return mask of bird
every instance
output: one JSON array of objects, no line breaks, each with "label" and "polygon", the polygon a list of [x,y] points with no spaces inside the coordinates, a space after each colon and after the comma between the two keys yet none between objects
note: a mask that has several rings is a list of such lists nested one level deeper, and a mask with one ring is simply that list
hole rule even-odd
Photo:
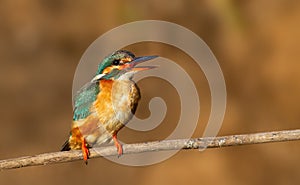
[{"label": "bird", "polygon": [[136,111],[138,103],[141,97],[139,88],[132,78],[138,72],[154,68],[156,66],[135,66],[138,64],[158,57],[157,55],[137,57],[131,52],[126,50],[118,50],[109,55],[102,60],[99,65],[96,73],[90,82],[86,83],[74,96],[74,104],[72,125],[69,137],[62,147],[61,151],[76,150],[82,150],[83,158],[84,162],[87,164],[90,153],[90,148],[113,142],[116,147],[118,156],[123,155],[123,150],[122,145],[117,138],[118,133],[132,118]]}]

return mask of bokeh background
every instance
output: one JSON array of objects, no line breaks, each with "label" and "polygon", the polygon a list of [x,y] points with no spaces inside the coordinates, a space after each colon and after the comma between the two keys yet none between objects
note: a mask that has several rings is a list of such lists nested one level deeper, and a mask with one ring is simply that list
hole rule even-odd
[{"label": "bokeh background", "polygon": [[[223,71],[227,87],[228,101],[225,119],[219,135],[239,134],[299,128],[300,118],[300,85],[299,81],[300,57],[300,1],[294,0],[239,1],[235,0],[187,1],[180,0],[168,1],[140,1],[136,0],[126,1],[106,1],[34,0],[1,0],[0,5],[0,153],[0,159],[58,151],[68,135],[72,114],[72,82],[76,67],[82,55],[88,46],[103,33],[119,25],[133,21],[151,19],[170,21],[188,28],[201,37],[209,46],[216,56]],[[298,184],[300,180],[300,142],[287,142],[215,149],[209,149],[203,152],[195,151],[181,151],[168,160],[155,165],[143,167],[131,167],[119,165],[102,158],[92,159],[87,167],[82,161],[69,163],[25,168],[0,172],[0,184],[71,184],[75,185],[80,184],[191,184],[268,184],[279,185]],[[149,117],[148,103],[151,97],[160,96],[165,99],[169,110],[162,125],[150,132],[135,132],[126,128],[120,132],[120,137],[128,142],[148,141],[162,139],[175,128],[180,109],[178,95],[173,87],[163,80],[152,78],[138,82],[144,96],[137,112],[137,117],[144,118]],[[194,137],[200,137],[207,121],[210,110],[210,95],[206,79],[201,70],[189,56],[174,47],[158,43],[139,43],[127,47],[138,55],[156,54],[171,59],[182,66],[191,76],[197,86],[201,102],[201,113]]]}]

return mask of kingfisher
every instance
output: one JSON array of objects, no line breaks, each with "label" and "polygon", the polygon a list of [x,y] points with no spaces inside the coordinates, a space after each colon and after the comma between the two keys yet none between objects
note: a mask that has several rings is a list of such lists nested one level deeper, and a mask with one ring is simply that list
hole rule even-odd
[{"label": "kingfisher", "polygon": [[135,113],[140,97],[140,91],[137,85],[132,79],[137,72],[154,68],[153,66],[144,66],[138,67],[137,64],[156,58],[157,56],[147,56],[137,57],[131,52],[124,50],[119,50],[104,58],[98,67],[98,69],[93,79],[79,90],[74,97],[74,105],[72,125],[69,138],[62,147],[61,151],[76,150],[82,150],[84,160],[86,165],[90,154],[89,149],[93,147],[114,142],[119,156],[123,155],[123,151],[121,143],[117,140],[117,134],[130,120]]}]

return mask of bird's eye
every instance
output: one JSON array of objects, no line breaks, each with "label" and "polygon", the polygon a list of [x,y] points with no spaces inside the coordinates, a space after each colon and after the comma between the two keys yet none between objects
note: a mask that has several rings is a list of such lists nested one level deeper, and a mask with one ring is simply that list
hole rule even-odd
[{"label": "bird's eye", "polygon": [[119,65],[120,64],[120,60],[115,60],[111,63],[114,65]]}]

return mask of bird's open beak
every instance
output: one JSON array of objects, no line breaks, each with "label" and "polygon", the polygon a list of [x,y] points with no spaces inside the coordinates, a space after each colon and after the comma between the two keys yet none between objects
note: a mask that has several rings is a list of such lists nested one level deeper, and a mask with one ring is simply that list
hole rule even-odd
[{"label": "bird's open beak", "polygon": [[159,56],[141,56],[143,57],[138,57],[134,58],[134,60],[129,63],[130,65],[130,70],[135,71],[139,71],[151,69],[155,68],[155,66],[141,66],[137,67],[135,66],[143,62],[151,60],[158,57]]}]

